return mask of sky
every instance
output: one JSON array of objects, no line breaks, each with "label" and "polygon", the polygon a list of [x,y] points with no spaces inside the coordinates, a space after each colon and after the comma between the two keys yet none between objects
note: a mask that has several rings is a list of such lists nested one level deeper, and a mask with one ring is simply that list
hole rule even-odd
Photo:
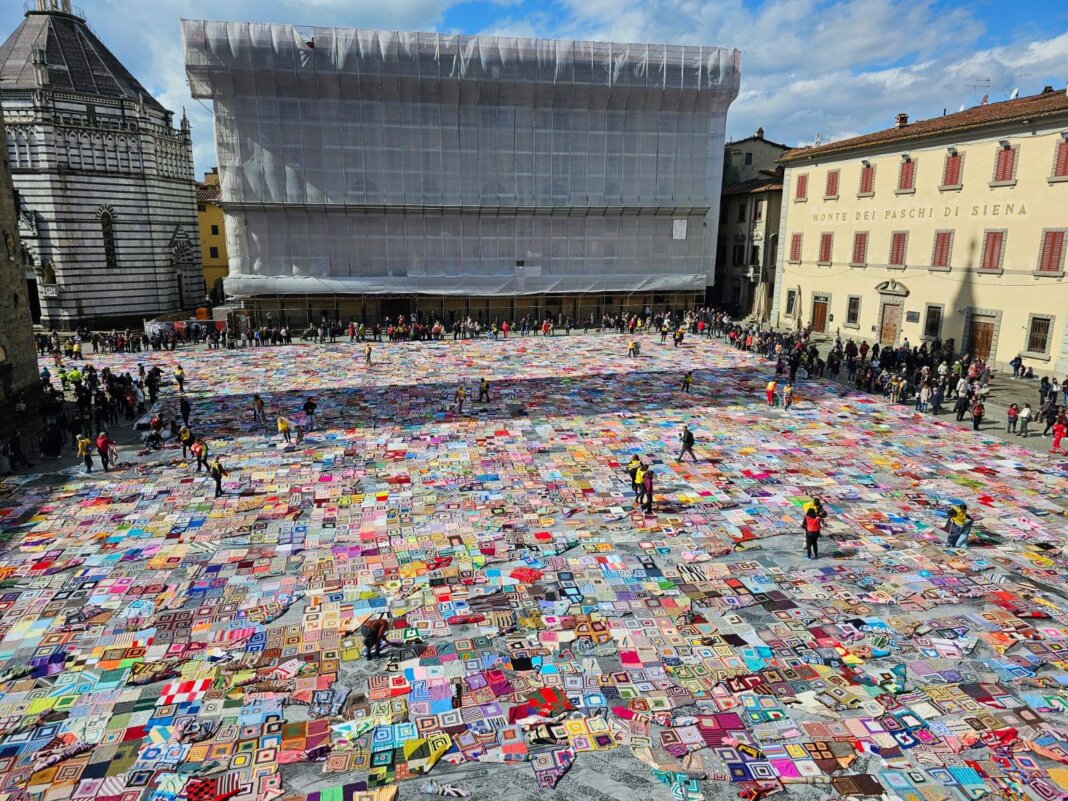
[{"label": "sky", "polygon": [[[190,98],[179,37],[179,18],[223,19],[315,25],[613,41],[716,45],[742,50],[741,93],[728,112],[727,138],[741,139],[763,126],[767,139],[792,145],[831,141],[892,126],[899,111],[921,120],[977,104],[985,93],[992,102],[1006,99],[1015,88],[1028,95],[1049,84],[1063,91],[1068,83],[1068,0],[782,0],[407,0],[231,0],[225,4],[208,0],[75,0],[99,37],[156,98],[179,115],[184,107],[193,125],[196,165],[199,173],[215,165],[211,104]],[[21,1],[0,2],[0,29],[6,37],[22,20]]]}]

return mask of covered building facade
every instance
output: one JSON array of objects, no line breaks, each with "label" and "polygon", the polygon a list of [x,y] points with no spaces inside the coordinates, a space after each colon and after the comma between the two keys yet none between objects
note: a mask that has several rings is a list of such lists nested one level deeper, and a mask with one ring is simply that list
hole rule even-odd
[{"label": "covered building facade", "polygon": [[36,0],[21,24],[0,47],[0,97],[7,120],[6,144],[14,184],[27,267],[26,278],[38,321],[48,328],[68,329],[81,325],[112,327],[193,306],[204,300],[204,283],[200,265],[190,129],[184,118],[176,129],[172,113],[155,100],[108,50],[66,0]]},{"label": "covered building facade", "polygon": [[418,309],[440,316],[462,314],[515,317],[528,313],[579,316],[631,307],[697,300],[712,282],[726,110],[738,92],[738,52],[719,48],[574,42],[197,21],[182,21],[187,70],[194,97],[212,99],[229,262],[226,293],[296,322],[303,314],[363,318]]}]

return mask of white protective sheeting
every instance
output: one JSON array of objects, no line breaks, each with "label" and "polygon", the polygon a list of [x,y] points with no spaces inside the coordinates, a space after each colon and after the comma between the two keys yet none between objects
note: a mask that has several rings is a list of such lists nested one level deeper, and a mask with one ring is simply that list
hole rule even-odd
[{"label": "white protective sheeting", "polygon": [[214,100],[216,137],[230,261],[230,294],[372,292],[483,295],[589,291],[696,290],[711,284],[727,108],[738,92],[739,53],[721,48],[558,41],[185,20],[182,24],[187,70],[194,97]]}]

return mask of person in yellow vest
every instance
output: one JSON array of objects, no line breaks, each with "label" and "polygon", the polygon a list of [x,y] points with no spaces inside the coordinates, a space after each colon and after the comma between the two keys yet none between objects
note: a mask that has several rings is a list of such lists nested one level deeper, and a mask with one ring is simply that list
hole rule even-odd
[{"label": "person in yellow vest", "polygon": [[484,377],[480,380],[478,402],[489,402],[489,395],[490,385],[487,379]]},{"label": "person in yellow vest", "polygon": [[218,498],[223,494],[221,483],[224,476],[228,476],[229,472],[223,466],[219,456],[216,456],[208,471],[215,483],[215,497]]},{"label": "person in yellow vest", "polygon": [[370,343],[366,343],[364,351],[364,360],[367,367],[372,367],[372,347]]},{"label": "person in yellow vest", "polygon": [[179,363],[176,368],[173,374],[179,389],[180,393],[184,392],[185,372]]},{"label": "person in yellow vest", "polygon": [[290,431],[291,429],[291,423],[284,415],[277,417],[277,430],[282,436],[285,442],[291,444],[292,440]]},{"label": "person in yellow vest", "polygon": [[682,384],[682,391],[688,394],[694,382],[693,373],[694,371],[690,370],[685,373]]},{"label": "person in yellow vest", "polygon": [[77,436],[77,456],[83,460],[85,464],[87,473],[91,473],[93,464],[92,455],[93,442],[83,432]]},{"label": "person in yellow vest", "polygon": [[770,379],[766,386],[766,398],[768,406],[774,406],[776,398],[777,382],[775,379]]},{"label": "person in yellow vest", "polygon": [[638,354],[638,344],[635,339],[631,339],[629,343],[628,352],[628,357],[635,358]]},{"label": "person in yellow vest", "polygon": [[642,466],[642,462],[639,456],[633,455],[626,468],[631,481],[631,489],[637,498],[640,483],[637,478],[637,472]]},{"label": "person in yellow vest", "polygon": [[178,439],[182,446],[183,452],[183,459],[187,459],[187,453],[194,443],[195,438],[188,426],[183,425],[181,429],[179,430]]},{"label": "person in yellow vest", "polygon": [[466,398],[466,389],[461,385],[455,390],[454,399],[457,414],[463,414],[463,405]]},{"label": "person in yellow vest", "polygon": [[639,460],[639,466],[636,468],[634,477],[635,491],[635,503],[641,507],[644,494],[644,480],[645,474],[648,469],[647,465]]}]

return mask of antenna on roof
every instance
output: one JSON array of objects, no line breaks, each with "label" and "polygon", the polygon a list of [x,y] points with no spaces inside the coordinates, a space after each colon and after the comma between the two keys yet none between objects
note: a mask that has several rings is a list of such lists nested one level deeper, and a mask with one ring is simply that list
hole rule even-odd
[{"label": "antenna on roof", "polygon": [[972,99],[972,105],[979,105],[975,102],[976,98],[976,94],[979,89],[983,89],[987,100],[989,99],[989,91],[991,84],[991,79],[987,78],[983,78],[981,79],[974,79],[973,83],[966,85],[973,90]]},{"label": "antenna on roof", "polygon": [[1015,72],[1016,79],[1016,87],[1010,95],[1010,99],[1017,99],[1019,96],[1022,79],[1031,75],[1029,72],[1024,72],[1022,68]]},{"label": "antenna on roof", "polygon": [[817,132],[815,137],[814,144],[817,147],[821,145],[822,139],[822,132]]}]

